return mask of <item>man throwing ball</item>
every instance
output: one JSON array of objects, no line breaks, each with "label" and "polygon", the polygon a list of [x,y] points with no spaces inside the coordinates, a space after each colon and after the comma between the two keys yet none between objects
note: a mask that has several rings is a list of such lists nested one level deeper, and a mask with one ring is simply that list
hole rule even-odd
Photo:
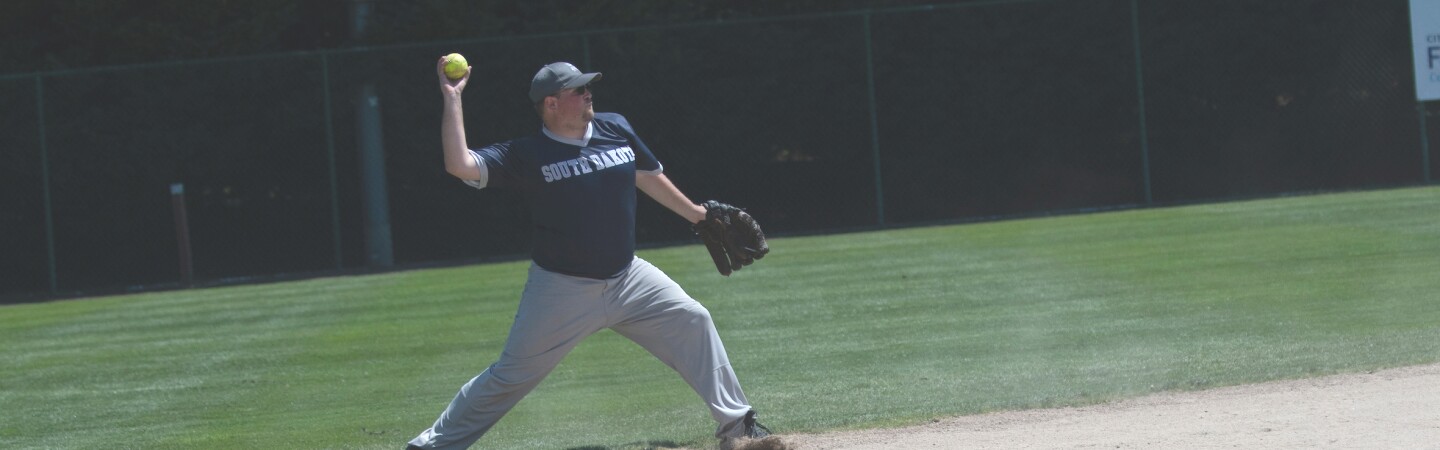
[{"label": "man throwing ball", "polygon": [[607,327],[632,340],[678,372],[707,405],[723,444],[762,442],[770,449],[785,446],[760,424],[737,379],[709,312],[659,269],[634,255],[637,189],[690,222],[708,246],[720,272],[727,275],[769,252],[758,226],[745,212],[719,202],[693,203],[662,174],[663,167],[621,114],[593,112],[591,84],[601,79],[601,73],[583,73],[570,63],[557,62],[541,67],[532,79],[529,95],[544,125],[536,134],[471,150],[465,139],[461,94],[471,77],[468,69],[458,80],[446,77],[443,57],[436,67],[443,99],[442,140],[446,171],[472,187],[518,191],[529,204],[534,234],[531,265],[512,328],[499,359],[460,388],[456,396],[431,427],[410,441],[408,449],[464,449],[472,445],[539,383],[584,338]]}]

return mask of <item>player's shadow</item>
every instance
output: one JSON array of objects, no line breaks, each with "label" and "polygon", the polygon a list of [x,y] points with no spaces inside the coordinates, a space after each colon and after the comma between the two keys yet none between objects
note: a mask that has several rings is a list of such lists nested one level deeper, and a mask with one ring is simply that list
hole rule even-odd
[{"label": "player's shadow", "polygon": [[627,443],[616,447],[596,446],[590,446],[572,447],[565,450],[615,450],[619,449],[632,450],[657,450],[681,448],[688,448],[688,446],[671,441],[639,441],[637,442]]}]

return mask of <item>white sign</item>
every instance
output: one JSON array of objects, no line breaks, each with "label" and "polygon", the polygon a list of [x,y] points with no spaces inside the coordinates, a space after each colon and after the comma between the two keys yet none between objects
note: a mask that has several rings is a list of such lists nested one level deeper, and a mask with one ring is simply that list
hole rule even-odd
[{"label": "white sign", "polygon": [[1410,5],[1413,45],[1415,58],[1416,92],[1418,101],[1440,100],[1440,0],[1410,0]]}]

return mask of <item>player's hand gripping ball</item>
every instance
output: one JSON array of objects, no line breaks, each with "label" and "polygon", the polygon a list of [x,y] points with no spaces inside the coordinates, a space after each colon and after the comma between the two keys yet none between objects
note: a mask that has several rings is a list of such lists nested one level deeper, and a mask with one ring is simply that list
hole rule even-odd
[{"label": "player's hand gripping ball", "polygon": [[452,53],[446,56],[443,69],[446,76],[451,79],[456,80],[463,78],[466,74],[468,70],[468,63],[464,57],[457,53]]}]

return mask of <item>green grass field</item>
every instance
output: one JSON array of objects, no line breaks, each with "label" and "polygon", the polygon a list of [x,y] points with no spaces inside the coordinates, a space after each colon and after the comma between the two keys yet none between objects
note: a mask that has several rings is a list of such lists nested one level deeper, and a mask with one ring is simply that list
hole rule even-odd
[{"label": "green grass field", "polygon": [[[933,418],[1002,410],[1088,404],[1170,390],[1186,390],[1440,361],[1440,188],[1427,187],[773,240],[771,256],[727,279],[718,276],[699,245],[641,251],[711,309],[745,389],[769,427],[783,433],[912,424]],[[498,356],[529,264],[518,262],[0,307],[0,448],[397,449],[432,421],[459,387]],[[655,445],[713,446],[713,424],[701,402],[675,374],[631,342],[607,330],[586,340],[476,448],[642,448]]]}]

